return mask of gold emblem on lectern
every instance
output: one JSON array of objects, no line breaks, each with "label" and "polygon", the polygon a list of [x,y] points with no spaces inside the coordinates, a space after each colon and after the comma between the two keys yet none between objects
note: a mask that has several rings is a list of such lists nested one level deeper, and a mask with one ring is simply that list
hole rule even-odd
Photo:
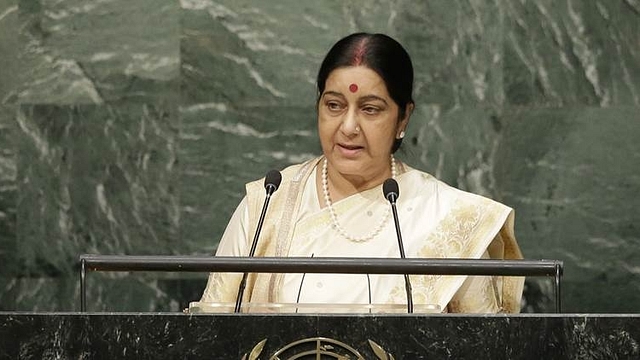
[{"label": "gold emblem on lectern", "polygon": [[[333,339],[322,337],[314,337],[296,341],[286,345],[275,352],[269,359],[274,360],[315,359],[330,359],[345,360],[349,359],[366,360],[357,350],[345,343]],[[394,357],[372,340],[368,340],[370,346],[373,352],[379,360],[394,360]],[[268,339],[264,339],[255,345],[251,351],[243,356],[242,360],[257,360],[261,353]]]}]

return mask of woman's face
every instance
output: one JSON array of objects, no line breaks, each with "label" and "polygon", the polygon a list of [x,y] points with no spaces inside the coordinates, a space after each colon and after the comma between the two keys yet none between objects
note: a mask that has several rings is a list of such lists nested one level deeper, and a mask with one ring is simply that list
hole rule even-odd
[{"label": "woman's face", "polygon": [[411,108],[407,111],[404,119],[399,119],[399,108],[390,96],[383,80],[375,71],[363,66],[339,68],[331,72],[326,81],[325,87],[318,104],[318,126],[320,140],[323,152],[329,163],[330,171],[337,171],[343,176],[366,182],[383,182],[390,174],[390,156],[393,142],[406,127]]}]

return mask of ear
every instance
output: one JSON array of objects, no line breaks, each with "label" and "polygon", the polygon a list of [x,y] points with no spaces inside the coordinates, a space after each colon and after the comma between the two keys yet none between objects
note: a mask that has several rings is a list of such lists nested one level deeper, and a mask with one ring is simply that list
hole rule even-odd
[{"label": "ear", "polygon": [[413,112],[415,108],[415,104],[412,102],[411,102],[406,105],[405,118],[404,120],[408,123],[409,119]]},{"label": "ear", "polygon": [[414,103],[412,102],[406,105],[404,118],[400,119],[397,127],[396,136],[397,139],[404,137],[405,132],[409,122],[410,117],[415,107]]}]

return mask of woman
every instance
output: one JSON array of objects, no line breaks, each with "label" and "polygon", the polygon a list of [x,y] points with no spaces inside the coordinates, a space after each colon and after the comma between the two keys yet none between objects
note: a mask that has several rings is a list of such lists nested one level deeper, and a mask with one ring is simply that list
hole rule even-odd
[{"label": "woman", "polygon": [[[381,185],[387,178],[394,177],[402,190],[397,205],[407,257],[444,258],[522,258],[513,233],[513,210],[491,200],[455,189],[394,159],[393,154],[401,144],[414,106],[412,98],[413,70],[410,57],[400,44],[386,35],[358,33],[342,38],[329,51],[320,68],[317,79],[318,93],[318,129],[323,156],[283,170],[281,187],[272,197],[269,212],[261,233],[255,256],[335,257],[400,257],[388,201],[382,196]],[[318,274],[250,274],[243,303],[407,304],[404,280],[402,275]],[[523,278],[440,276],[411,275],[414,302],[419,309],[419,304],[436,305],[444,312],[519,312]],[[218,247],[217,256],[247,256],[264,199],[263,180],[246,185],[247,194],[234,213]],[[241,275],[212,273],[201,302],[235,302]]]}]

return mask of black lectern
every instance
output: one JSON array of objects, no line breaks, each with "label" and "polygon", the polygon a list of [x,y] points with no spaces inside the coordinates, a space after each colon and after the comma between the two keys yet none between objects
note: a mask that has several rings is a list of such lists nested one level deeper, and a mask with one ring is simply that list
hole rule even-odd
[{"label": "black lectern", "polygon": [[[640,359],[640,315],[558,314],[495,314],[485,315],[435,314],[211,314],[176,313],[0,313],[0,359],[361,359]],[[498,263],[490,260],[432,259],[299,259],[184,257],[138,257],[86,255],[81,258],[81,280],[83,288],[87,271],[153,271],[348,272],[429,274],[444,274],[553,276],[558,286],[563,263],[551,261],[513,261]]]}]

